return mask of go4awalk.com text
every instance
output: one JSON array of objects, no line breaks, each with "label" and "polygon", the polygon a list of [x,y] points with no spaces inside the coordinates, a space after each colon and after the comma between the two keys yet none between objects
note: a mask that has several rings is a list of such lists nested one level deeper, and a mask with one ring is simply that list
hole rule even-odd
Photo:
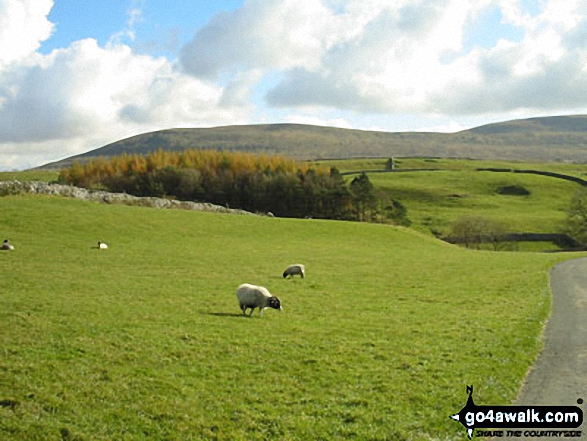
[{"label": "go4awalk.com text", "polygon": [[[578,438],[582,435],[580,428],[583,421],[583,413],[581,408],[577,406],[477,406],[472,399],[473,387],[467,386],[468,397],[467,404],[457,413],[450,417],[454,420],[459,422],[465,427],[470,440],[474,434],[478,437],[552,437]],[[578,399],[577,404],[583,404],[583,399]]]}]

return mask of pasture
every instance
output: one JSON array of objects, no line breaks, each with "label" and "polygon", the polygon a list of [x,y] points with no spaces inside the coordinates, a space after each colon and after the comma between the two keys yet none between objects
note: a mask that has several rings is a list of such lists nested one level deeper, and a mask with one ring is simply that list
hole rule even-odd
[{"label": "pasture", "polygon": [[[498,173],[487,171],[477,171],[476,168],[497,168],[547,171],[587,179],[587,164],[537,163],[430,158],[396,158],[396,173],[367,173],[380,196],[399,200],[407,209],[412,228],[427,234],[449,235],[453,223],[463,216],[478,216],[502,223],[507,232],[556,233],[561,232],[573,194],[581,186],[573,182],[541,175],[516,173]],[[374,158],[367,159],[319,161],[322,165],[336,166],[343,172],[357,172],[361,170],[384,170],[386,159]],[[528,190],[531,194],[522,196],[499,194],[499,188],[517,185]],[[547,243],[522,243],[519,248],[526,250],[557,249],[554,245]],[[347,180],[357,175],[348,175]]]},{"label": "pasture", "polygon": [[[520,232],[554,233],[560,230],[566,217],[566,213],[575,190],[580,187],[575,183],[543,176],[523,174],[440,170],[419,172],[370,174],[370,178],[376,188],[403,202],[408,210],[408,215],[417,228],[437,231],[444,235],[448,234],[453,223],[462,216],[481,216],[504,223],[508,232]],[[521,196],[498,194],[498,189],[506,186],[521,186],[531,193],[526,196]]]},{"label": "pasture", "polygon": [[[0,197],[0,233],[11,240],[17,250],[0,254],[0,440],[32,440],[251,440],[260,439],[305,440],[356,439],[385,440],[464,439],[463,427],[448,418],[466,402],[465,386],[473,383],[478,404],[505,404],[513,402],[526,372],[541,348],[540,334],[550,310],[549,267],[576,254],[502,253],[465,250],[408,229],[384,225],[215,214],[91,203],[63,198],[30,196]],[[266,310],[262,318],[241,316],[234,291],[243,281],[265,286],[282,300],[284,311]],[[285,280],[280,276],[288,263],[306,263],[306,279]],[[96,250],[98,240],[108,243],[109,250]]]},{"label": "pasture", "polygon": [[9,172],[0,172],[0,181],[8,181],[12,180],[27,181],[34,181],[49,182],[56,181],[60,172],[56,170],[25,170],[27,171]]}]

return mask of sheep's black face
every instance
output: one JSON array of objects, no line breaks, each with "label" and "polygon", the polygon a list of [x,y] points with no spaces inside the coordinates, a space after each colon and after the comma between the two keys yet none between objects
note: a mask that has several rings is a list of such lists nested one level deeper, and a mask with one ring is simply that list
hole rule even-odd
[{"label": "sheep's black face", "polygon": [[271,297],[269,300],[269,307],[273,308],[274,309],[281,309],[281,305],[280,300],[276,297]]}]

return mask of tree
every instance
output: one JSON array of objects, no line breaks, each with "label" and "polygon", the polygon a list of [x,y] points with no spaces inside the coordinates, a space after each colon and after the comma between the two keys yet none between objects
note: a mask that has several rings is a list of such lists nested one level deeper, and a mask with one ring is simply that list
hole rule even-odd
[{"label": "tree", "polygon": [[367,213],[371,214],[376,208],[377,200],[374,188],[368,176],[363,172],[357,177],[353,179],[350,185],[350,189],[357,216],[357,220],[362,221],[367,220]]},{"label": "tree", "polygon": [[567,218],[564,227],[564,231],[576,241],[583,246],[587,246],[587,189],[581,189],[575,193],[571,201],[569,209],[567,212]]},{"label": "tree", "polygon": [[480,249],[481,243],[492,243],[494,250],[498,250],[505,239],[505,227],[500,223],[493,220],[478,216],[465,216],[460,218],[452,225],[451,232],[451,237],[458,243],[462,243],[468,248]]},{"label": "tree", "polygon": [[351,196],[343,177],[340,172],[336,167],[331,167],[329,176],[330,180],[326,192],[323,217],[333,219],[348,219],[349,213],[349,206],[351,202]]},{"label": "tree", "polygon": [[197,201],[203,197],[202,180],[201,173],[195,169],[181,169],[179,173],[179,181],[176,192],[179,199]]},{"label": "tree", "polygon": [[407,208],[399,201],[393,200],[385,206],[384,211],[386,218],[392,222],[397,225],[410,226],[411,222],[407,216]]}]

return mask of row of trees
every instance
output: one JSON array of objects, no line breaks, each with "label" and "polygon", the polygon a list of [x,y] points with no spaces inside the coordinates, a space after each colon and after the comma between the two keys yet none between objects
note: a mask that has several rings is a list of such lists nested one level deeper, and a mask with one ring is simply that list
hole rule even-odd
[{"label": "row of trees", "polygon": [[278,216],[289,217],[310,217],[334,219],[389,222],[403,224],[409,223],[405,208],[397,201],[383,201],[377,198],[376,193],[367,175],[362,174],[352,180],[348,186],[337,169],[301,163],[285,157],[213,151],[187,150],[179,152],[159,151],[146,156],[124,155],[108,159],[100,158],[84,164],[77,163],[61,172],[59,180],[64,183],[87,188],[96,188],[142,196],[170,197],[182,200],[202,201],[257,212],[271,212]]},{"label": "row of trees", "polygon": [[483,244],[490,244],[495,251],[508,249],[513,244],[507,244],[506,238],[507,234],[505,225],[500,222],[480,216],[463,216],[455,221],[452,225],[450,232],[450,240],[461,244],[468,248],[480,249]]}]

